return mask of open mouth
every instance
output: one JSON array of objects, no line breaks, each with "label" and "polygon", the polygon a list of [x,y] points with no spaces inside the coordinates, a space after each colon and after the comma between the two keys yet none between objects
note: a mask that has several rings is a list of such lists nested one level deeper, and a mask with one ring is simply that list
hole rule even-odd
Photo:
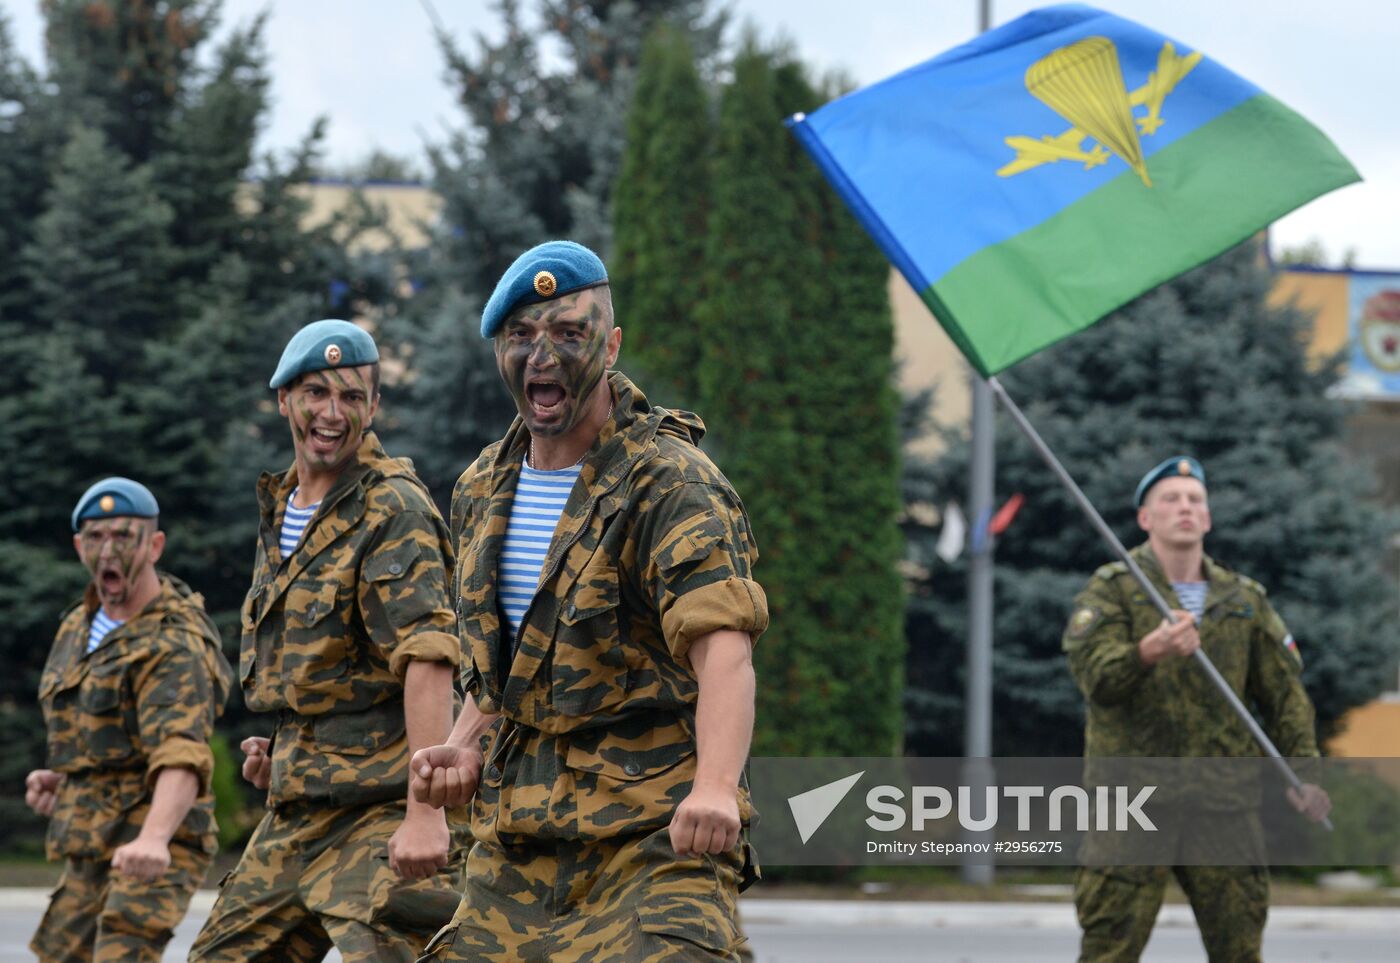
[{"label": "open mouth", "polygon": [[330,451],[338,448],[345,436],[345,429],[333,430],[322,428],[312,428],[309,433],[309,437],[314,447],[319,450]]},{"label": "open mouth", "polygon": [[108,595],[114,594],[120,590],[124,582],[124,578],[116,568],[110,567],[103,567],[98,574],[98,580],[101,590]]},{"label": "open mouth", "polygon": [[559,383],[551,381],[538,381],[527,384],[526,395],[532,408],[537,416],[550,417],[559,413],[567,396],[567,392]]}]

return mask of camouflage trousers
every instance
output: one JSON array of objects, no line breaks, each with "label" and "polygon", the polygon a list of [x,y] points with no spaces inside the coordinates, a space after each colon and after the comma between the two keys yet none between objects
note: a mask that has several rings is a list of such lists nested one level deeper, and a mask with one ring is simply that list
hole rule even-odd
[{"label": "camouflage trousers", "polygon": [[211,854],[176,842],[171,844],[171,866],[159,880],[148,884],[112,871],[108,859],[69,859],[30,947],[42,963],[158,963],[175,927],[184,918],[191,896],[203,880],[212,858]]},{"label": "camouflage trousers", "polygon": [[1079,963],[1131,963],[1138,960],[1147,943],[1162,902],[1168,876],[1174,874],[1189,899],[1211,963],[1257,963],[1261,958],[1262,936],[1267,914],[1269,888],[1267,870],[1261,867],[1128,867],[1109,869],[1081,869],[1075,883],[1075,904],[1083,934]]},{"label": "camouflage trousers", "polygon": [[347,963],[412,963],[431,937],[451,916],[459,898],[461,865],[467,839],[464,826],[454,827],[453,859],[446,869],[427,880],[411,881],[400,879],[389,865],[388,842],[405,817],[405,802],[395,801],[366,806],[330,807],[296,804],[269,812],[257,827],[237,867],[224,880],[211,915],[196,940],[189,959],[201,963],[312,963],[323,959],[333,943]]},{"label": "camouflage trousers", "polygon": [[478,842],[469,853],[465,894],[451,924],[442,930],[428,946],[422,961],[491,961],[525,963],[567,960],[579,963],[650,963],[654,961],[740,961],[743,936],[738,926],[737,898],[745,867],[746,842],[725,854],[686,859],[676,857],[665,828],[646,835],[591,842],[571,841],[514,845]]},{"label": "camouflage trousers", "polygon": [[[1111,846],[1093,845],[1106,836],[1096,833],[1087,838],[1084,854],[1095,856],[1077,875],[1074,892],[1077,915],[1083,932],[1079,963],[1131,963],[1138,960],[1149,939],[1164,896],[1168,878],[1174,875],[1191,904],[1210,963],[1259,963],[1269,898],[1269,876],[1263,865],[1247,865],[1264,859],[1262,828],[1255,813],[1213,813],[1206,820],[1161,820],[1162,843],[1176,852],[1183,862],[1174,866],[1105,866]],[[1212,861],[1236,865],[1201,865]]]}]

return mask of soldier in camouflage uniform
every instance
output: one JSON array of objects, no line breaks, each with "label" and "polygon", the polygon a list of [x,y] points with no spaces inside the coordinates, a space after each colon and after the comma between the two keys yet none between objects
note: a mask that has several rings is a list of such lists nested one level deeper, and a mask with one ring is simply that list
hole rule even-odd
[{"label": "soldier in camouflage uniform", "polygon": [[245,739],[244,777],[268,791],[267,811],[237,867],[225,880],[215,907],[192,951],[191,960],[224,963],[320,961],[333,943],[347,963],[412,961],[451,914],[458,898],[464,841],[437,810],[407,799],[407,766],[411,750],[440,742],[452,725],[454,676],[461,657],[445,581],[452,554],[445,524],[408,461],[388,457],[369,427],[378,405],[378,351],[369,335],[345,321],[320,321],[306,327],[288,344],[272,383],[292,430],[296,461],[285,473],[263,475],[258,486],[261,521],[252,585],[243,608],[240,674],[246,702],[253,711],[277,713],[272,737]]},{"label": "soldier in camouflage uniform", "polygon": [[210,783],[213,758],[208,742],[232,684],[232,671],[221,653],[219,633],[204,610],[202,598],[178,579],[155,570],[166,538],[157,527],[158,504],[147,488],[127,479],[108,478],[87,490],[73,513],[74,545],[93,578],[82,601],[66,612],[41,678],[39,694],[47,728],[49,768],[28,774],[25,800],[37,813],[51,818],[47,839],[48,857],[66,860],[64,873],[30,948],[47,963],[90,961],[156,963],[206,872],[217,845]]},{"label": "soldier in camouflage uniform", "polygon": [[[1130,553],[1165,598],[1174,604],[1177,623],[1165,621],[1120,561],[1100,567],[1078,597],[1062,641],[1072,673],[1087,702],[1086,769],[1092,770],[1095,759],[1130,757],[1254,757],[1262,754],[1250,734],[1190,655],[1202,648],[1246,705],[1252,703],[1283,756],[1317,757],[1313,708],[1300,680],[1301,661],[1294,642],[1260,584],[1228,569],[1203,554],[1203,541],[1211,526],[1203,468],[1194,459],[1180,456],[1165,461],[1146,474],[1137,490],[1138,522],[1149,539]],[[1076,876],[1075,902],[1083,934],[1080,961],[1136,961],[1147,944],[1169,874],[1175,876],[1191,902],[1210,961],[1237,963],[1259,960],[1268,902],[1268,870],[1231,855],[1262,851],[1256,785],[1253,799],[1233,793],[1209,803],[1211,819],[1167,827],[1179,856],[1194,862],[1217,857],[1234,865],[1127,866],[1087,864]],[[1291,803],[1311,820],[1320,821],[1331,807],[1325,791],[1307,783],[1300,794],[1289,789]]]},{"label": "soldier in camouflage uniform", "polygon": [[[765,595],[750,575],[757,553],[742,504],[725,478],[696,446],[704,427],[694,415],[652,407],[626,376],[609,372],[620,347],[602,264],[590,251],[569,242],[550,242],[523,254],[502,280],[484,313],[482,334],[494,337],[498,366],[520,413],[503,439],[487,448],[461,478],[452,497],[452,525],[458,552],[459,629],[470,658],[469,699],[448,743],[414,756],[413,791],[434,804],[472,802],[472,848],[464,898],[454,920],[431,944],[424,960],[738,960],[737,894],[757,874],[745,834],[752,813],[742,774],[753,722],[752,644],[768,623]],[[547,500],[517,497],[530,474],[565,477],[551,514]],[[511,563],[516,527],[522,524],[541,548],[534,568]]]}]

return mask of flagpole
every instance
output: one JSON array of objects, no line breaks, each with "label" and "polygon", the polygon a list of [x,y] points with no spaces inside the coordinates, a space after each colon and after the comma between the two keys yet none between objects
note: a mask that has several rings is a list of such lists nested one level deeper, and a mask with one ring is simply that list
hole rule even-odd
[{"label": "flagpole", "polygon": [[[975,789],[994,784],[994,774],[991,763],[993,606],[994,596],[993,540],[986,526],[992,509],[995,469],[995,403],[988,385],[973,371],[971,377],[971,459],[969,484],[970,552],[967,587],[969,615],[966,657],[964,755],[964,783]],[[968,857],[962,864],[962,882],[987,886],[994,882],[995,868],[993,861]],[[991,27],[991,0],[979,0],[979,33],[985,33]]]},{"label": "flagpole", "polygon": [[[1168,603],[1121,542],[995,376],[984,379],[986,385],[1047,465],[1067,489],[1078,506],[1101,537],[1112,549],[1166,620],[1173,623],[1179,620]],[[1302,791],[1302,782],[1204,651],[1198,648],[1192,656],[1246,726],[1257,743],[1265,751],[1294,790]],[[1322,823],[1329,831],[1333,828],[1330,820],[1324,818]]]}]

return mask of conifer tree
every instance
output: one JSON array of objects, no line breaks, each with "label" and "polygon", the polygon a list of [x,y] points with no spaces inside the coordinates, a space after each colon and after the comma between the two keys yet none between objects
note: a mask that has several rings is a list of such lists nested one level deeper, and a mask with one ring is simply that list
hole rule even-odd
[{"label": "conifer tree", "polygon": [[[640,325],[680,305],[666,286],[666,269],[685,248],[673,222],[681,211],[696,210],[707,223],[703,284],[691,331],[663,333],[668,350],[648,352],[649,376],[693,386],[708,428],[705,447],[740,492],[750,515],[761,554],[756,574],[768,594],[773,626],[754,654],[760,683],[755,754],[880,754],[895,750],[900,734],[901,598],[898,574],[897,492],[887,267],[781,124],[784,115],[816,106],[821,100],[792,56],[765,51],[750,37],[733,62],[733,80],[721,91],[708,196],[682,201],[670,196],[679,178],[647,161],[682,149],[661,139],[700,138],[657,106],[666,88],[666,60],[685,55],[661,38],[645,68],[631,122],[628,175],[617,186],[618,249],[630,253],[628,290],[642,290]],[[669,76],[684,77],[680,66],[670,66]]]},{"label": "conifer tree", "polygon": [[771,63],[751,37],[732,63],[733,79],[720,94],[706,256],[706,295],[695,315],[704,333],[698,381],[708,433],[705,447],[744,499],[760,552],[756,575],[767,595],[773,623],[754,653],[759,689],[753,754],[801,754],[810,740],[805,730],[818,694],[841,685],[826,670],[820,655],[823,642],[813,613],[801,606],[799,531],[791,510],[808,487],[797,471],[800,450],[792,372],[782,365],[783,353],[796,337],[788,260],[797,223],[796,199],[780,189],[779,179],[789,158]]},{"label": "conifer tree", "polygon": [[34,223],[34,239],[22,254],[29,276],[32,321],[73,346],[108,391],[135,369],[143,342],[170,334],[177,324],[173,293],[166,281],[172,257],[168,235],[173,213],[156,195],[149,166],[134,167],[124,154],[110,146],[98,129],[77,127],[62,151],[42,213]]},{"label": "conifer tree", "polygon": [[654,404],[691,409],[699,407],[698,367],[704,336],[695,315],[702,298],[713,119],[706,90],[687,36],[665,23],[652,34],[645,49],[627,124],[626,149],[614,195],[614,251],[609,263],[617,321],[624,331],[627,369],[637,373]]},{"label": "conifer tree", "polygon": [[[387,408],[400,428],[401,449],[412,458],[440,505],[446,505],[455,479],[485,445],[501,437],[515,410],[499,379],[490,345],[478,336],[480,311],[501,273],[526,248],[550,238],[569,238],[594,248],[610,264],[612,191],[622,162],[626,112],[646,36],[654,25],[666,21],[685,33],[703,60],[715,51],[725,18],[709,13],[707,0],[660,0],[643,4],[616,0],[541,0],[526,14],[518,0],[499,0],[495,7],[504,29],[499,42],[478,37],[475,50],[466,50],[446,34],[438,37],[464,111],[464,126],[445,143],[430,148],[433,185],[444,205],[431,248],[408,265],[416,292],[383,327],[393,350],[408,366],[404,379],[386,393]],[[545,58],[541,48],[550,42],[556,45]]]},{"label": "conifer tree", "polygon": [[[1194,454],[1206,468],[1214,527],[1205,548],[1214,559],[1261,582],[1299,644],[1305,685],[1317,708],[1320,731],[1327,736],[1345,711],[1374,697],[1393,681],[1397,651],[1395,590],[1385,570],[1385,542],[1397,522],[1367,499],[1374,491],[1368,468],[1345,456],[1339,447],[1348,406],[1328,395],[1337,378],[1336,363],[1313,363],[1305,349],[1311,319],[1298,310],[1268,303],[1272,275],[1251,243],[1153,290],[1098,325],[1001,374],[1001,380],[1127,546],[1143,542],[1131,500],[1144,471],[1175,453]],[[1073,597],[1110,555],[1015,428],[1001,415],[997,427],[998,498],[1020,491],[1027,502],[996,549],[994,747],[997,755],[1078,754],[1082,745],[1082,702],[1060,653],[1060,639]],[[921,754],[956,754],[961,748],[964,565],[943,566],[931,553],[937,531],[910,524],[913,559],[927,567],[909,614],[909,744]],[[968,446],[959,440],[932,466],[911,466],[907,491],[916,500],[941,501],[964,488]]]},{"label": "conifer tree", "polygon": [[[0,28],[0,330],[8,349],[11,375],[0,387],[0,658],[11,670],[0,683],[0,725],[13,751],[0,761],[0,780],[18,786],[25,770],[43,763],[43,732],[35,702],[37,679],[60,615],[87,581],[72,551],[69,512],[81,491],[102,475],[125,474],[148,483],[160,501],[169,544],[161,565],[203,593],[231,654],[238,650],[238,607],[245,593],[257,527],[252,485],[258,470],[285,466],[288,450],[265,384],[280,346],[301,324],[352,306],[333,301],[328,282],[339,278],[357,298],[378,298],[381,287],[339,243],[347,225],[303,230],[306,202],[297,194],[315,166],[317,129],[290,158],[252,161],[258,119],[266,109],[268,80],[259,21],[233,30],[208,57],[199,52],[212,33],[214,4],[189,0],[46,1],[48,69],[43,76],[15,56]],[[1,799],[0,839],[36,839],[40,826],[17,801]],[[236,704],[225,719],[237,739],[244,721]]]}]

